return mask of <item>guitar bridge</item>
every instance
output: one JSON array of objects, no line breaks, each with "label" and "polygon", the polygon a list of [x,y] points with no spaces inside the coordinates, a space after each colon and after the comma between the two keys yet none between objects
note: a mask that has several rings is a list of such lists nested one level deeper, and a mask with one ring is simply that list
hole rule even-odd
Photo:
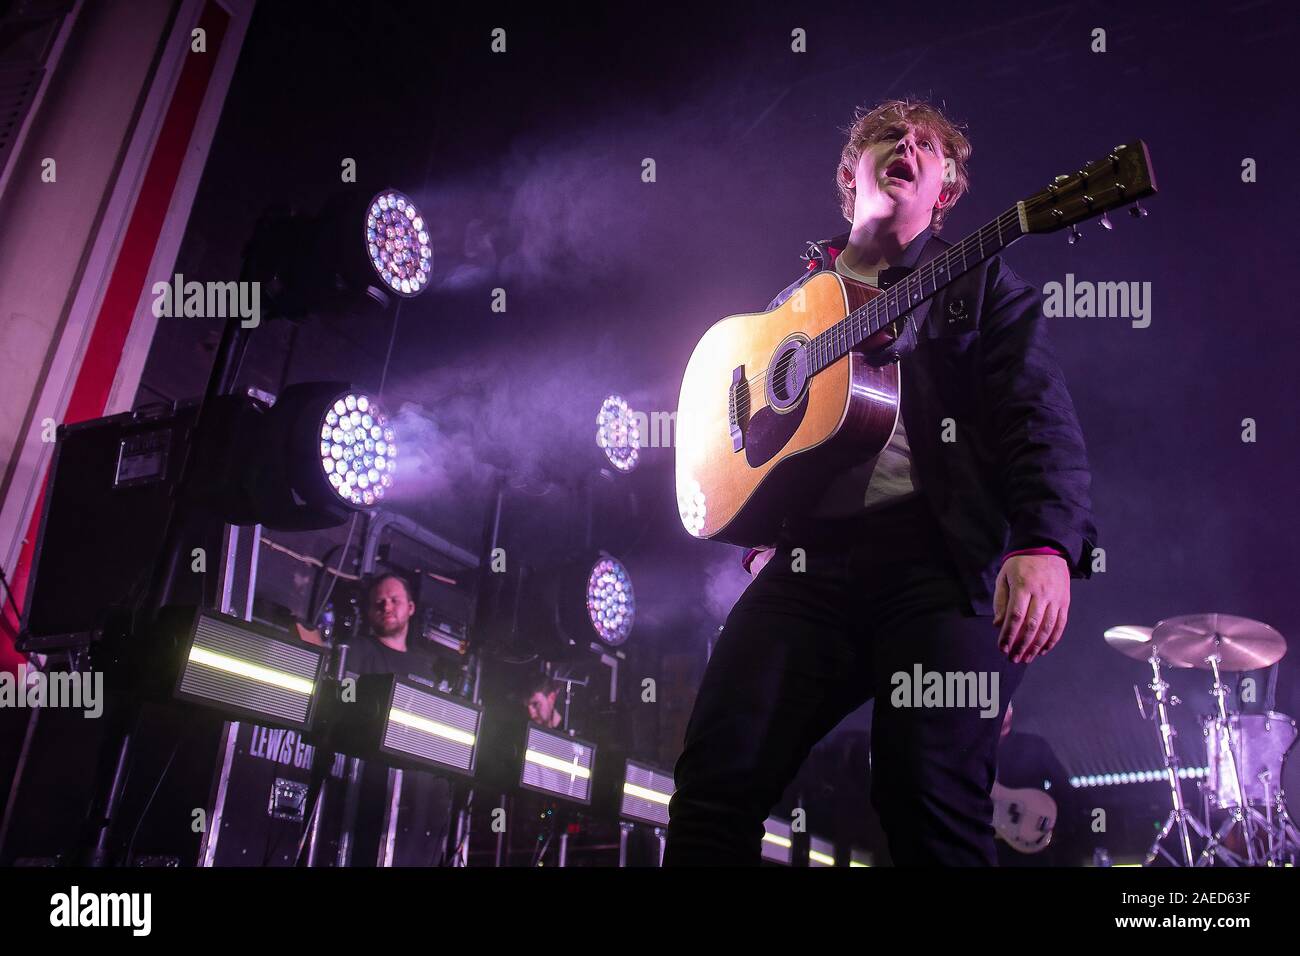
[{"label": "guitar bridge", "polygon": [[729,389],[729,423],[734,452],[738,452],[744,448],[744,426],[748,422],[750,411],[750,398],[749,385],[745,377],[743,364],[733,369],[733,379]]}]

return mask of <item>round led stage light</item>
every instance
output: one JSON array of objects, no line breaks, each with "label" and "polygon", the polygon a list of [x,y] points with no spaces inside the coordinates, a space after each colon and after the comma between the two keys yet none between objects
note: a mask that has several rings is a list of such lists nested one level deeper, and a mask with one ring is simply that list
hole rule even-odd
[{"label": "round led stage light", "polygon": [[602,641],[611,646],[618,646],[627,641],[633,627],[635,612],[635,597],[630,577],[625,567],[615,558],[604,556],[593,565],[588,577],[586,593],[587,612],[592,626]]},{"label": "round led stage light", "polygon": [[605,399],[597,416],[597,445],[604,450],[606,457],[617,470],[625,473],[631,471],[638,463],[641,438],[638,420],[626,400],[614,393]]},{"label": "round led stage light", "polygon": [[371,264],[387,289],[398,295],[409,298],[419,294],[429,285],[432,263],[432,252],[426,223],[411,200],[397,190],[387,190],[372,198],[366,217],[366,248]]},{"label": "round led stage light", "polygon": [[335,399],[325,410],[320,420],[320,463],[327,481],[339,498],[355,507],[369,507],[379,503],[393,485],[397,453],[396,436],[387,416],[373,399],[363,392],[349,390]]}]

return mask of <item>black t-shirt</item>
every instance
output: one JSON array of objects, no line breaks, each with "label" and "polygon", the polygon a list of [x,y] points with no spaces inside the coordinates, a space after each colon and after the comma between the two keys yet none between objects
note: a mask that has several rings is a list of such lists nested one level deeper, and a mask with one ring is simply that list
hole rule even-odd
[{"label": "black t-shirt", "polygon": [[[405,769],[403,774],[393,859],[393,866],[438,866],[443,862],[450,823],[451,787],[446,779],[434,773]],[[368,635],[360,635],[349,643],[345,670],[357,674],[394,674],[400,681],[436,689],[439,680],[434,660],[429,655],[413,650],[398,652]],[[367,761],[363,773],[354,858],[356,865],[373,865],[377,857],[387,802],[388,767],[379,761]]]},{"label": "black t-shirt", "polygon": [[400,680],[428,687],[437,687],[438,676],[433,658],[426,653],[408,648],[406,652],[397,651],[369,635],[359,635],[349,642],[346,669],[357,674],[393,674]]}]

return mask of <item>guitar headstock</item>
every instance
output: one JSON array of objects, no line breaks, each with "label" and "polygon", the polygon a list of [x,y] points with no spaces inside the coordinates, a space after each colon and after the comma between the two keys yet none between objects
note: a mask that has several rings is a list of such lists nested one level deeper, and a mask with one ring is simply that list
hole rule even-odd
[{"label": "guitar headstock", "polygon": [[[1075,173],[1057,176],[1049,187],[1018,203],[1028,233],[1048,233],[1079,223],[1114,209],[1135,203],[1140,199],[1154,194],[1157,190],[1146,144],[1139,139],[1128,144],[1116,146],[1106,157],[1089,164]],[[1135,215],[1146,214],[1138,207],[1133,210]]]}]

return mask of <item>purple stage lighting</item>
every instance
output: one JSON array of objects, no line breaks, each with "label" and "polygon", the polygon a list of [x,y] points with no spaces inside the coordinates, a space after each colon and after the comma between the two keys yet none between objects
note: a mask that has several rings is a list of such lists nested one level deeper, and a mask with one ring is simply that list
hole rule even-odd
[{"label": "purple stage lighting", "polygon": [[614,393],[605,399],[597,416],[597,443],[616,470],[625,473],[630,472],[638,463],[641,438],[639,424],[636,417],[626,400]]},{"label": "purple stage lighting", "polygon": [[400,192],[388,189],[372,199],[366,218],[366,246],[371,264],[387,288],[398,295],[409,298],[419,294],[427,287],[431,272],[432,256],[426,224],[413,201]]}]

